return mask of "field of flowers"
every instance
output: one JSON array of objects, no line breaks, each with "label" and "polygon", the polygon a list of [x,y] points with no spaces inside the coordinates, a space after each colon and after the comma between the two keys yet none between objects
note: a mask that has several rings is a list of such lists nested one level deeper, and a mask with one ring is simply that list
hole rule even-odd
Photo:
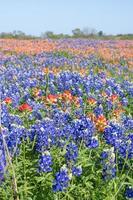
[{"label": "field of flowers", "polygon": [[133,41],[106,41],[81,39],[39,40],[21,40],[1,39],[0,42],[0,200],[110,200],[120,200],[133,199],[133,81]]}]

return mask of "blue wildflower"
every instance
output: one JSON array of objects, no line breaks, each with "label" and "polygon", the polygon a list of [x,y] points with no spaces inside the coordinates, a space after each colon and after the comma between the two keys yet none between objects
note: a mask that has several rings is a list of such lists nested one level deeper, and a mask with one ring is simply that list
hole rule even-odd
[{"label": "blue wildflower", "polygon": [[75,176],[80,176],[82,173],[82,167],[80,166],[77,167],[73,166],[72,169],[72,174]]},{"label": "blue wildflower", "polygon": [[68,174],[68,171],[66,167],[62,167],[59,172],[56,173],[54,182],[53,183],[53,190],[54,192],[63,191],[67,188],[69,184],[70,178]]},{"label": "blue wildflower", "polygon": [[66,160],[71,161],[76,161],[76,160],[78,156],[78,149],[77,145],[73,144],[75,143],[71,143],[67,145],[66,150],[66,156],[65,154]]},{"label": "blue wildflower", "polygon": [[47,151],[46,151],[40,156],[39,161],[39,170],[37,171],[42,172],[51,172],[52,170],[51,166],[52,164],[52,158],[49,152]]},{"label": "blue wildflower", "polygon": [[125,197],[130,199],[133,198],[133,187],[128,187],[125,192]]}]

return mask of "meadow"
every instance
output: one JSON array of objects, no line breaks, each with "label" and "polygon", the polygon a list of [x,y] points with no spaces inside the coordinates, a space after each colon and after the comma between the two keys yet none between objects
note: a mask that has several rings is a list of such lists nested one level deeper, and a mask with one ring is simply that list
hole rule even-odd
[{"label": "meadow", "polygon": [[124,200],[133,199],[133,81],[133,40],[92,40],[84,39],[34,40],[0,39],[0,200]]}]

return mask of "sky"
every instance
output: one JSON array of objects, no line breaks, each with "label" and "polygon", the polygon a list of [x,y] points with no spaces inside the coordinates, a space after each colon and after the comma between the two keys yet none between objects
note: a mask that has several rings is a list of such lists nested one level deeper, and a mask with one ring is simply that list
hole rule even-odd
[{"label": "sky", "polygon": [[133,0],[0,0],[0,32],[11,32],[15,30],[21,30],[27,34],[38,35],[38,36],[46,31],[52,31],[55,33],[63,33],[70,34],[73,29],[78,28],[83,29],[87,27],[96,29],[98,31],[102,30],[105,34],[133,33]]}]

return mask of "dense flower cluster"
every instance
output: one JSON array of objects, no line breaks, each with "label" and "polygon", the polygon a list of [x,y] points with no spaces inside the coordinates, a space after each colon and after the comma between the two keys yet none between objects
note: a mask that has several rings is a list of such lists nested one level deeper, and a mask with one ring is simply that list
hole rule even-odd
[{"label": "dense flower cluster", "polygon": [[39,172],[48,172],[52,171],[51,164],[52,166],[52,159],[49,153],[50,152],[45,152],[40,156],[39,163]]},{"label": "dense flower cluster", "polygon": [[[122,65],[120,62],[121,57],[117,57],[117,61],[111,61],[108,54],[109,45],[113,46],[110,50],[111,55],[115,52],[117,56],[116,49],[119,53],[122,44],[129,48],[131,42],[117,42],[78,40],[60,40],[56,42],[48,41],[34,43],[30,41],[28,50],[24,45],[25,41],[20,41],[20,49],[18,49],[19,44],[18,41],[14,50],[19,52],[34,53],[38,53],[34,55],[21,54],[9,56],[1,55],[0,68],[0,112],[1,117],[0,130],[0,184],[4,179],[4,175],[8,166],[7,151],[12,161],[16,156],[19,156],[21,144],[26,141],[33,143],[33,152],[36,157],[37,163],[34,167],[36,167],[36,173],[41,175],[49,173],[53,178],[52,187],[54,192],[65,191],[69,188],[71,181],[79,178],[89,170],[88,164],[91,164],[90,160],[94,161],[93,167],[101,169],[101,177],[107,181],[116,177],[118,173],[129,174],[133,156],[133,128],[132,109],[133,86],[130,75],[131,73],[129,62],[131,55],[127,53],[126,60],[126,64]],[[133,193],[132,188],[128,187],[125,192],[126,198],[133,198]],[[0,47],[5,50],[5,44],[0,39]],[[99,49],[99,57],[94,53],[95,49]],[[9,41],[10,44],[7,50],[11,51],[12,41]],[[104,56],[101,47],[105,47],[105,54]],[[81,160],[83,155],[86,157],[86,161]],[[44,51],[40,52],[41,44]],[[39,46],[37,50],[33,44]],[[84,166],[87,161],[87,167]],[[125,53],[121,53],[122,57]]]},{"label": "dense flower cluster", "polygon": [[67,188],[70,180],[70,177],[69,177],[67,168],[63,166],[60,170],[60,171],[56,173],[54,182],[53,183],[53,190],[54,192],[61,191],[62,191]]}]

